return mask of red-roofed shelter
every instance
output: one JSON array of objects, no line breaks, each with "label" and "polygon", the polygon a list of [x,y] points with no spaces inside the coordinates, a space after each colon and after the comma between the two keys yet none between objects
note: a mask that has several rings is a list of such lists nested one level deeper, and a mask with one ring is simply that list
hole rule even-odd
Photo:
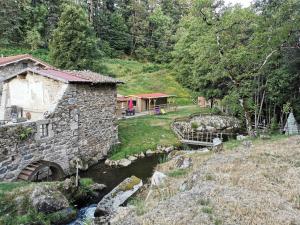
[{"label": "red-roofed shelter", "polygon": [[142,112],[147,111],[152,112],[155,108],[159,107],[161,109],[170,109],[174,104],[174,99],[175,95],[172,95],[164,93],[147,93],[143,94],[139,94],[133,95],[128,96],[131,97],[135,106],[136,111],[138,112]]}]

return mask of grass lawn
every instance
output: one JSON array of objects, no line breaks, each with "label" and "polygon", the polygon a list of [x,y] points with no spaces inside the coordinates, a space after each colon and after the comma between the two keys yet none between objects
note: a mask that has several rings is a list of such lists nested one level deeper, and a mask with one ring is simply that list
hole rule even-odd
[{"label": "grass lawn", "polygon": [[181,86],[176,80],[176,75],[171,70],[166,68],[163,66],[151,63],[143,63],[136,61],[132,60],[114,59],[104,59],[100,62],[105,68],[104,73],[118,78],[124,81],[126,84],[118,86],[118,92],[123,95],[146,93],[161,92],[169,94],[173,94],[177,96],[177,104],[184,105],[191,104],[191,99],[190,92],[186,89]]},{"label": "grass lawn", "polygon": [[144,152],[149,149],[154,150],[157,145],[162,145],[166,146],[171,145],[180,145],[178,139],[171,129],[170,125],[173,119],[190,115],[190,114],[198,112],[208,112],[208,109],[201,109],[196,106],[194,106],[179,109],[177,112],[170,112],[165,115],[161,115],[157,116],[153,115],[146,116],[119,121],[119,137],[121,144],[117,148],[112,151],[110,158],[114,160],[120,159],[137,153]]},{"label": "grass lawn", "polygon": [[12,191],[14,189],[26,186],[30,184],[29,182],[8,182],[10,183],[6,182],[0,182],[0,194],[3,193],[10,191]]}]

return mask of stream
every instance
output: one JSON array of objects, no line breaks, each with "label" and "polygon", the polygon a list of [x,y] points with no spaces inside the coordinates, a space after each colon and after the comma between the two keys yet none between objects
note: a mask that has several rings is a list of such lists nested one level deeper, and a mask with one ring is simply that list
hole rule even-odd
[{"label": "stream", "polygon": [[105,165],[103,161],[91,167],[86,171],[80,173],[80,178],[92,178],[95,183],[104,184],[108,187],[100,193],[102,194],[97,198],[91,199],[90,204],[80,209],[79,210],[76,220],[67,225],[83,225],[84,221],[88,221],[94,217],[94,213],[98,202],[115,187],[125,179],[133,175],[143,180],[144,183],[148,181],[146,180],[151,177],[154,169],[159,162],[159,160],[162,156],[162,154],[160,155],[155,154],[155,155],[149,157],[141,158],[136,161],[127,167],[117,168],[110,167]]}]

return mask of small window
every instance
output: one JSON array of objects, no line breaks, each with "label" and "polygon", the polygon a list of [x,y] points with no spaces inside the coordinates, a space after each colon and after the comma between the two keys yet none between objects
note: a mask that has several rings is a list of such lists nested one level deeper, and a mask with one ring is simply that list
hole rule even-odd
[{"label": "small window", "polygon": [[49,124],[44,124],[40,125],[40,132],[42,139],[44,137],[48,137],[49,135]]}]

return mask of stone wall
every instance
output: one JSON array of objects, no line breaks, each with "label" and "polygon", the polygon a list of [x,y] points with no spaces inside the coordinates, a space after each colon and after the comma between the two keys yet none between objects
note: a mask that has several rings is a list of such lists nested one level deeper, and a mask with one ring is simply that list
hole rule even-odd
[{"label": "stone wall", "polygon": [[[34,122],[10,125],[0,127],[0,180],[15,180],[22,169],[32,162],[40,160],[44,160],[58,163],[63,169],[66,174],[73,173],[75,168],[72,162],[75,158],[79,158],[84,162],[90,165],[105,157],[113,144],[117,143],[117,130],[115,109],[116,111],[116,85],[97,85],[69,84],[67,89],[57,105],[56,109],[47,119]],[[31,128],[31,133],[26,140],[20,140],[20,136],[27,128]],[[43,138],[42,126],[47,126],[48,134]]]},{"label": "stone wall", "polygon": [[30,113],[31,117],[31,121],[43,119],[44,115],[46,111],[50,112],[54,110],[56,106],[58,101],[64,93],[68,85],[62,82],[42,76],[35,74],[31,72],[27,72],[26,76],[16,77],[8,82],[4,82],[3,86],[2,99],[0,107],[0,120],[10,120],[11,118],[10,113],[7,113],[9,107],[15,105],[23,109],[23,117],[25,117],[26,113]]}]

